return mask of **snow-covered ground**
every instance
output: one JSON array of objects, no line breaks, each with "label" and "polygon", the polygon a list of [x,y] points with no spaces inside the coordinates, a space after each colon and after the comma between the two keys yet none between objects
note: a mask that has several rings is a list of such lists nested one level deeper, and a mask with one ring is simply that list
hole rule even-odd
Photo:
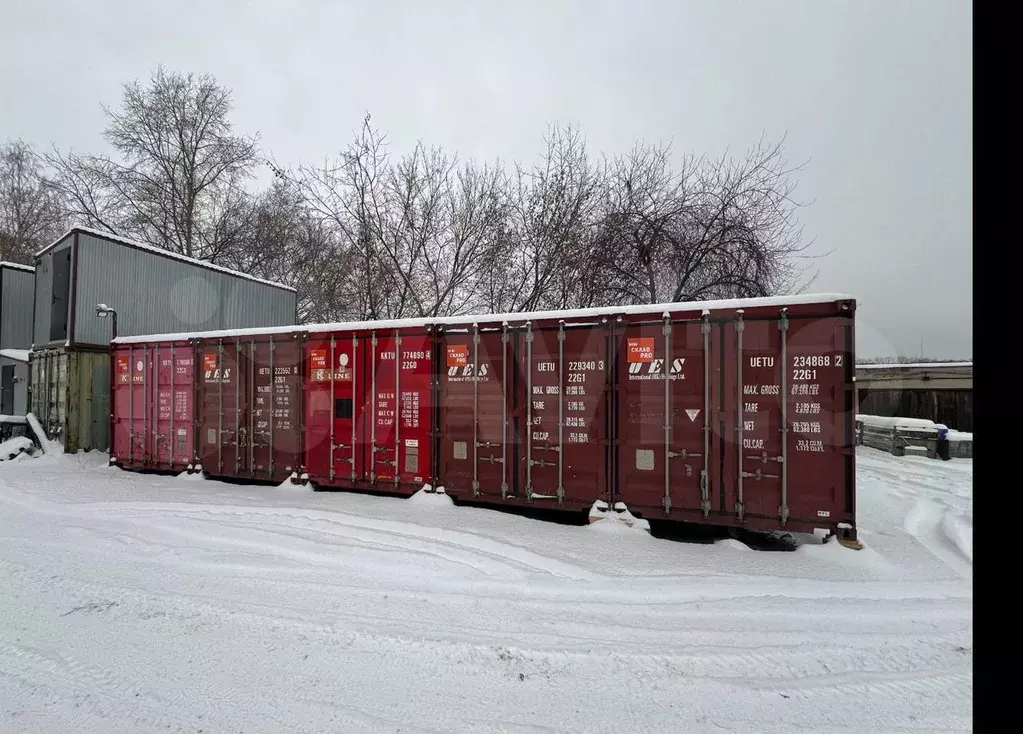
[{"label": "snow-covered ground", "polygon": [[969,731],[972,709],[972,461],[932,461],[862,449],[857,453],[862,551],[809,543],[792,552],[757,552],[730,539],[710,546],[655,539],[640,530],[602,523],[587,527],[562,526],[486,510],[455,507],[444,496],[420,495],[408,500],[134,475],[107,468],[101,455],[22,457],[0,466],[0,731],[37,732],[472,732],[505,731],[651,732],[712,731]]}]

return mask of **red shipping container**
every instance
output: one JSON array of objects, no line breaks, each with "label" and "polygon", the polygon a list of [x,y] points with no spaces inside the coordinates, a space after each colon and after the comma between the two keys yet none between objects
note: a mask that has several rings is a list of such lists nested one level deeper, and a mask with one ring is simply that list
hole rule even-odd
[{"label": "red shipping container", "polygon": [[307,367],[305,442],[309,479],[316,486],[381,490],[410,495],[432,481],[433,472],[433,429],[434,336],[426,326],[402,329],[360,330],[312,335],[306,345]]},{"label": "red shipping container", "polygon": [[518,323],[512,326],[481,322],[470,329],[452,326],[444,331],[443,344],[448,366],[440,387],[441,480],[450,494],[479,501],[542,502],[585,508],[608,494],[607,436],[608,332],[598,319],[585,318]]},{"label": "red shipping container", "polygon": [[809,297],[614,309],[443,320],[435,327],[423,321],[333,330],[197,340],[193,348],[180,343],[117,345],[114,352],[114,452],[124,468],[179,468],[189,464],[184,445],[195,446],[194,457],[208,475],[278,482],[291,476],[324,487],[369,489],[407,496],[426,484],[441,484],[458,499],[491,504],[526,504],[575,510],[623,505],[645,518],[806,532],[822,527],[855,537],[854,356],[854,300]]},{"label": "red shipping container", "polygon": [[111,462],[124,468],[180,472],[191,466],[194,455],[194,351],[185,341],[116,345],[113,350],[111,429]]},{"label": "red shipping container", "polygon": [[201,366],[197,387],[199,414],[198,439],[198,463],[206,474],[213,477],[245,479],[278,483],[288,479],[298,481],[304,473],[302,395],[304,385],[303,354],[300,332],[197,340],[195,350]]},{"label": "red shipping container", "polygon": [[852,529],[855,520],[853,343],[854,301],[802,303],[797,299],[763,300],[743,310],[725,309],[709,313],[680,304],[668,312],[635,309],[551,319],[542,314],[530,321],[446,328],[440,346],[449,364],[440,384],[440,479],[450,494],[469,500],[574,507],[621,503],[643,517],[805,532],[818,528]]}]

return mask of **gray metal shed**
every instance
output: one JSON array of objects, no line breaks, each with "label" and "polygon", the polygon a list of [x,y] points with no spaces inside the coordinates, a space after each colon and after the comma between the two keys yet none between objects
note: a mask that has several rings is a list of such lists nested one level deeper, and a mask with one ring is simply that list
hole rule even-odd
[{"label": "gray metal shed", "polygon": [[27,412],[28,389],[28,350],[32,342],[32,324],[34,268],[22,264],[0,261],[0,415],[23,415]]},{"label": "gray metal shed", "polygon": [[242,328],[255,328],[294,325],[297,315],[296,290],[229,269],[86,228],[76,227],[36,255],[35,300],[33,343],[36,348],[63,346],[76,347],[106,347],[110,340],[110,321],[95,318],[96,304],[105,303],[117,311],[119,336]]},{"label": "gray metal shed", "polygon": [[51,438],[62,440],[67,451],[108,449],[111,320],[96,318],[97,305],[104,304],[117,312],[118,336],[206,331],[219,329],[262,328],[294,325],[297,319],[297,298],[295,289],[126,239],[78,226],[36,255],[33,320],[30,406]]}]

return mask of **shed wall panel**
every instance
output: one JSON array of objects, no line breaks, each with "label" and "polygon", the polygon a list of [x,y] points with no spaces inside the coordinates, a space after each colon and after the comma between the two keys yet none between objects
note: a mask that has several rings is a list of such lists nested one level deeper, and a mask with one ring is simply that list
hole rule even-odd
[{"label": "shed wall panel", "polygon": [[56,253],[71,246],[71,237],[56,248],[39,257],[36,262],[34,294],[33,327],[33,344],[38,347],[48,344],[50,340],[50,328],[52,297],[52,283],[53,261]]},{"label": "shed wall panel", "polygon": [[206,329],[224,328],[220,316],[220,300],[221,274],[86,234],[79,234],[79,247],[74,344],[103,345],[111,338],[111,320],[96,318],[95,311],[97,304],[103,303],[117,310],[119,335],[125,336],[168,331],[198,331]]},{"label": "shed wall panel", "polygon": [[104,345],[110,340],[110,322],[95,316],[96,304],[103,303],[117,310],[119,336],[175,332],[196,332],[218,329],[282,326],[294,323],[295,293],[236,277],[83,233],[79,237],[79,256],[74,343],[80,345]]},{"label": "shed wall panel", "polygon": [[32,315],[33,307],[34,273],[5,267],[0,270],[1,281],[0,286],[0,348],[28,349],[32,346]]},{"label": "shed wall panel", "polygon": [[251,281],[222,274],[223,290],[223,328],[237,328],[287,326],[295,324],[296,296],[295,292],[271,287]]}]

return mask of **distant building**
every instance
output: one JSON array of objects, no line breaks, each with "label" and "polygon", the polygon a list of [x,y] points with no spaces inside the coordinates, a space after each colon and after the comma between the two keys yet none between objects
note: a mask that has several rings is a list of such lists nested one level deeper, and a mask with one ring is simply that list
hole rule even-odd
[{"label": "distant building", "polygon": [[941,363],[868,364],[856,365],[858,413],[873,415],[928,419],[962,432],[973,432],[973,362],[945,362]]},{"label": "distant building", "polygon": [[77,227],[35,255],[34,310],[32,321],[31,408],[52,438],[60,438],[67,451],[108,449],[110,377],[109,345],[114,319],[96,317],[99,303],[115,311],[119,336],[241,328],[257,328],[294,325],[298,311],[295,289],[170,252],[86,228]]}]

